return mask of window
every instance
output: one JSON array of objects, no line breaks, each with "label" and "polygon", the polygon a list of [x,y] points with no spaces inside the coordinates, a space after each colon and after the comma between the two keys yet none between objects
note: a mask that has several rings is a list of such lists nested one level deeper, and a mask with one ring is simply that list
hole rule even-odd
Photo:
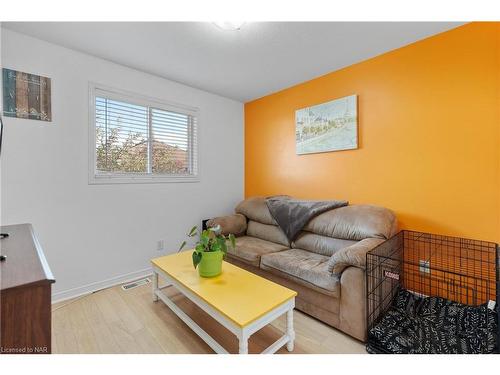
[{"label": "window", "polygon": [[167,104],[151,99],[144,98],[131,94],[127,94],[91,87],[91,144],[92,164],[90,179],[90,183],[110,183],[180,181],[197,181],[197,110]]}]

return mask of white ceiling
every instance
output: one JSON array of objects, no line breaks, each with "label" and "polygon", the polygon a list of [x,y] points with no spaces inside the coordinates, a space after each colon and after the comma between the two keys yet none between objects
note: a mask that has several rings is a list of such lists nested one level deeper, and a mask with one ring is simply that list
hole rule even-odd
[{"label": "white ceiling", "polygon": [[51,22],[2,22],[3,27],[143,71],[240,101],[246,102],[380,54],[461,25],[461,23],[443,22],[321,22],[279,22],[247,23],[238,31],[223,31],[211,23],[187,22],[136,23],[124,22],[55,23]]}]

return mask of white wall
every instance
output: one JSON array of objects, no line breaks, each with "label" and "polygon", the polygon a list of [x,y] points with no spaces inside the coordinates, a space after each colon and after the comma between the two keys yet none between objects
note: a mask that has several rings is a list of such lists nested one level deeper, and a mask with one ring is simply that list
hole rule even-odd
[{"label": "white wall", "polygon": [[[243,107],[241,103],[121,66],[116,64],[3,29],[2,41],[3,63],[5,67],[46,76],[52,78],[52,122],[5,118],[5,128],[1,170],[2,179],[1,214],[2,225],[26,222],[33,223],[57,281],[53,289],[56,300],[97,288],[110,282],[140,275],[148,269],[150,259],[161,254],[156,249],[158,239],[164,239],[168,251],[175,251],[184,237],[184,233],[203,218],[231,212],[236,204],[243,196]],[[200,183],[188,183],[88,185],[88,85],[90,81],[160,99],[198,107],[200,111],[199,127],[200,151]]]}]

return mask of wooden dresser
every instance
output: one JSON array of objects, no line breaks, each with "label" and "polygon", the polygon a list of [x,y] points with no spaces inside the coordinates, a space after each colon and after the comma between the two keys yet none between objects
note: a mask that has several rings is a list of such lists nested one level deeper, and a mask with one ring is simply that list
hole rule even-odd
[{"label": "wooden dresser", "polygon": [[10,235],[0,240],[0,255],[5,255],[6,259],[0,262],[0,354],[24,354],[51,353],[51,285],[55,282],[40,245],[31,224],[0,226],[0,232]]}]

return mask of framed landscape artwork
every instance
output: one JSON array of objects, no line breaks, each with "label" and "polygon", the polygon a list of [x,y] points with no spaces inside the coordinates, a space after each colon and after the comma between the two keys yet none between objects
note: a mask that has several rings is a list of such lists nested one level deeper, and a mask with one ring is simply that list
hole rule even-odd
[{"label": "framed landscape artwork", "polygon": [[3,115],[10,117],[48,121],[52,121],[51,106],[51,82],[50,78],[9,69],[3,68]]},{"label": "framed landscape artwork", "polygon": [[296,153],[300,155],[304,154],[356,149],[358,145],[357,104],[357,95],[352,95],[313,106],[301,109],[296,111]]}]

